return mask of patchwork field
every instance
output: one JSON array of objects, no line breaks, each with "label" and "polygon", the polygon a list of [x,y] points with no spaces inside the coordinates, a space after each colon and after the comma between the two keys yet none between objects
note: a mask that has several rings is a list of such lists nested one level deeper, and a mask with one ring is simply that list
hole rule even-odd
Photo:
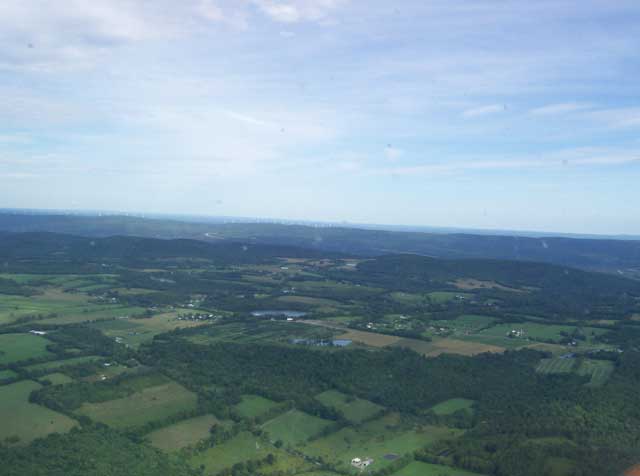
[{"label": "patchwork field", "polygon": [[221,423],[218,419],[212,415],[204,415],[177,423],[157,430],[147,435],[152,445],[164,451],[175,451],[195,444],[209,436],[209,431],[212,426]]},{"label": "patchwork field", "polygon": [[399,342],[402,338],[396,336],[379,334],[375,333],[350,329],[342,335],[337,336],[338,339],[346,339],[365,344],[374,347],[385,347]]},{"label": "patchwork field", "polygon": [[256,418],[279,406],[279,404],[266,398],[256,395],[243,395],[241,402],[234,407],[239,415],[244,418]]},{"label": "patchwork field", "polygon": [[414,461],[399,471],[393,474],[393,476],[483,476],[476,473],[441,465],[432,464],[416,461]]},{"label": "patchwork field", "polygon": [[0,387],[0,440],[19,438],[15,443],[26,444],[36,438],[42,437],[52,432],[65,433],[76,425],[75,421],[66,416],[35,404],[29,403],[29,396],[32,391],[39,389],[41,385],[32,381],[22,381]]},{"label": "patchwork field", "polygon": [[41,336],[29,334],[0,334],[0,364],[8,364],[22,361],[34,358],[48,357],[54,355],[46,350],[46,346],[52,342]]},{"label": "patchwork field", "polygon": [[281,441],[288,445],[294,446],[305,442],[312,438],[333,424],[333,422],[309,415],[298,410],[291,410],[265,423],[262,427],[268,434],[272,441]]},{"label": "patchwork field", "polygon": [[369,422],[358,428],[350,427],[344,428],[325,437],[315,440],[301,448],[302,452],[314,457],[321,457],[326,460],[338,464],[340,469],[344,470],[355,471],[350,465],[350,461],[355,457],[366,458],[373,458],[374,462],[370,469],[376,472],[392,463],[394,458],[417,450],[444,438],[453,438],[461,434],[461,431],[443,427],[427,426],[419,427],[403,423],[398,415],[391,414],[379,419]]},{"label": "patchwork field", "polygon": [[96,421],[118,428],[134,427],[143,425],[148,422],[160,420],[184,411],[191,411],[196,408],[197,396],[175,382],[171,382],[160,385],[144,388],[127,397],[99,403],[84,403],[78,411],[79,414],[87,416]]},{"label": "patchwork field", "polygon": [[329,390],[314,397],[326,406],[334,408],[342,413],[348,421],[355,423],[360,423],[375,416],[385,409],[381,406],[369,401],[349,396],[334,390]]}]

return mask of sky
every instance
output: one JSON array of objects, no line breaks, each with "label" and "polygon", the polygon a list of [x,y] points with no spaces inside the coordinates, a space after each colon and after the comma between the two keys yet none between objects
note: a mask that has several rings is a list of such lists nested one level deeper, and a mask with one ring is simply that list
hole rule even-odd
[{"label": "sky", "polygon": [[381,0],[64,0],[1,0],[0,5],[0,207],[10,208],[85,209],[370,223],[613,234],[640,234],[640,1],[634,0]]}]

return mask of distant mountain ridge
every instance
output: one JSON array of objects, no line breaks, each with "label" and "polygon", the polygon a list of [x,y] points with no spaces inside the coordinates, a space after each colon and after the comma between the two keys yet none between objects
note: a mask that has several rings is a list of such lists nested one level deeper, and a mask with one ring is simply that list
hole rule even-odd
[{"label": "distant mountain ridge", "polygon": [[132,236],[171,239],[183,238],[204,241],[239,241],[259,244],[280,245],[365,256],[378,256],[387,254],[408,253],[440,258],[462,259],[473,258],[544,262],[565,266],[616,273],[629,277],[640,278],[640,241],[625,240],[554,237],[531,237],[456,233],[452,234],[394,231],[328,226],[287,225],[271,223],[202,223],[126,216],[46,215],[6,213],[0,215],[0,230],[15,232],[52,232],[91,237]]}]

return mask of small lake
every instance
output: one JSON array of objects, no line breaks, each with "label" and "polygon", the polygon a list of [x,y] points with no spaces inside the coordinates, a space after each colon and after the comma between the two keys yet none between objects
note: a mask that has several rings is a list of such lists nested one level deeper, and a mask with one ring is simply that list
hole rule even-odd
[{"label": "small lake", "polygon": [[309,313],[299,311],[283,310],[260,310],[251,312],[251,315],[255,317],[276,317],[283,316],[289,318],[298,318],[306,316]]}]

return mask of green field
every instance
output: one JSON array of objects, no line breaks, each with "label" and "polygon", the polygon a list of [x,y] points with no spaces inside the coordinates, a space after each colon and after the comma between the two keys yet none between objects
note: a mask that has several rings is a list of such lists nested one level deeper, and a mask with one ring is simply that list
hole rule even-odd
[{"label": "green field", "polygon": [[4,381],[10,380],[18,376],[19,375],[15,372],[9,369],[5,370],[0,370],[0,384]]},{"label": "green field", "polygon": [[98,362],[104,359],[98,356],[82,356],[80,357],[75,357],[67,359],[53,361],[27,366],[24,368],[30,372],[36,372],[56,370],[66,367],[71,367],[91,362]]},{"label": "green field", "polygon": [[194,445],[209,436],[209,431],[212,426],[221,422],[212,415],[204,415],[198,417],[186,420],[157,430],[147,435],[153,446],[165,451],[175,451],[188,446]]},{"label": "green field", "polygon": [[577,361],[576,359],[568,358],[562,358],[552,358],[542,359],[536,368],[536,371],[543,374],[554,374],[569,373],[573,370],[576,365]]},{"label": "green field", "polygon": [[354,397],[350,397],[340,392],[333,390],[329,390],[314,397],[326,406],[334,408],[342,413],[347,420],[354,423],[360,423],[377,415],[385,408],[372,402]]},{"label": "green field", "polygon": [[243,395],[241,398],[241,402],[234,407],[239,415],[244,418],[255,418],[265,414],[274,408],[278,407],[278,403],[263,397],[255,395]]},{"label": "green field", "polygon": [[61,385],[75,381],[70,377],[61,373],[52,373],[39,378],[38,381],[49,381],[53,385]]},{"label": "green field", "polygon": [[392,460],[384,458],[388,455],[402,456],[429,445],[441,439],[453,438],[461,434],[461,430],[454,430],[446,427],[424,426],[419,427],[401,422],[400,416],[396,414],[389,414],[382,418],[367,423],[358,428],[350,427],[344,428],[325,437],[313,441],[300,449],[304,453],[314,457],[320,457],[337,465],[342,469],[351,470],[350,462],[353,457],[369,457],[374,459],[374,464],[369,468],[373,471],[377,471],[391,464]]},{"label": "green field", "polygon": [[291,410],[265,423],[262,427],[268,433],[271,440],[275,441],[280,440],[289,445],[294,446],[305,442],[317,435],[326,428],[332,425],[333,423],[297,410]]},{"label": "green field", "polygon": [[427,294],[429,298],[433,303],[440,304],[447,303],[456,299],[456,296],[460,296],[467,297],[471,296],[470,294],[450,292],[445,292],[437,291],[435,292],[431,292]]},{"label": "green field", "polygon": [[591,379],[587,385],[593,387],[598,387],[604,385],[609,379],[615,368],[613,362],[604,360],[600,360],[585,359],[581,363],[577,370],[578,375],[589,376]]},{"label": "green field", "polygon": [[471,412],[473,408],[472,408],[475,402],[472,400],[460,398],[455,398],[439,403],[431,408],[431,409],[435,414],[440,416],[452,414],[460,410],[463,410]]},{"label": "green field", "polygon": [[274,449],[269,443],[264,441],[248,432],[241,432],[230,440],[224,443],[197,454],[189,460],[189,464],[195,468],[199,468],[203,465],[208,474],[215,474],[224,469],[232,466],[237,463],[245,461],[258,459],[266,457],[270,453],[274,453]]},{"label": "green field", "polygon": [[8,364],[34,358],[47,357],[53,355],[45,349],[51,342],[41,336],[29,334],[0,334],[0,364]]},{"label": "green field", "polygon": [[431,464],[418,461],[414,461],[399,471],[394,473],[393,476],[483,476],[476,473],[454,468],[447,466]]},{"label": "green field", "polygon": [[488,316],[467,314],[468,315],[462,315],[452,320],[438,320],[430,321],[430,324],[443,327],[454,330],[455,333],[459,333],[476,332],[488,327],[497,320],[496,318]]},{"label": "green field", "polygon": [[0,387],[0,441],[13,437],[18,437],[20,443],[24,444],[53,432],[63,433],[68,431],[75,425],[75,421],[66,416],[35,404],[29,403],[29,396],[32,391],[39,389],[41,385],[32,381],[23,381]]},{"label": "green field", "polygon": [[191,411],[196,408],[197,396],[175,382],[171,382],[160,385],[144,388],[127,397],[99,403],[84,403],[78,411],[79,414],[87,416],[96,421],[118,428],[134,427],[143,425],[149,422],[161,420],[184,411]]}]

